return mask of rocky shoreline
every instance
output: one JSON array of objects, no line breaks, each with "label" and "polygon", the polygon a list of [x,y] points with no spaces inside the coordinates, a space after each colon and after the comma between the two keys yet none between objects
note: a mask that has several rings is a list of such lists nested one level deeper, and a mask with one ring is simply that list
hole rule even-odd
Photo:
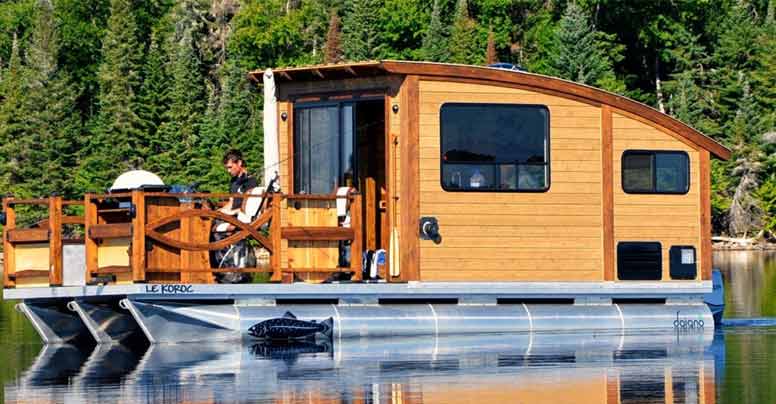
[{"label": "rocky shoreline", "polygon": [[719,236],[712,236],[712,249],[716,251],[776,251],[776,242],[771,241],[760,238],[735,238]]}]

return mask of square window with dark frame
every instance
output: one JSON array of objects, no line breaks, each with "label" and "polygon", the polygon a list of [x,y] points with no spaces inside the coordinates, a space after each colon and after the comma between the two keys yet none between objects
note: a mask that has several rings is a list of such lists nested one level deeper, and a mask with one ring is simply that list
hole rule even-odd
[{"label": "square window with dark frame", "polygon": [[543,192],[548,190],[550,182],[549,155],[549,109],[542,105],[455,103],[448,103],[441,106],[440,117],[441,147],[441,185],[445,191],[532,192]]},{"label": "square window with dark frame", "polygon": [[689,181],[690,171],[688,154],[683,151],[659,151],[637,150],[626,150],[622,156],[622,185],[624,192],[636,194],[686,194],[689,190]]}]

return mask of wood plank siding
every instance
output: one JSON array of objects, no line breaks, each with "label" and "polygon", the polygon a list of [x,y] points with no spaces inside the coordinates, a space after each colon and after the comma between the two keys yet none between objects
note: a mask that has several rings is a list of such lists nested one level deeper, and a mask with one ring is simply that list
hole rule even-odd
[{"label": "wood plank siding", "polygon": [[[279,113],[287,112],[288,120],[278,119],[282,188],[290,193],[293,187],[293,104],[363,96],[382,96],[385,101],[385,165],[387,193],[387,225],[383,225],[381,241],[391,240],[391,271],[398,265],[399,276],[389,276],[388,281],[617,281],[617,244],[622,241],[659,241],[662,248],[662,280],[670,280],[669,249],[673,245],[692,246],[696,249],[698,280],[711,278],[710,218],[710,158],[729,159],[730,150],[692,128],[645,105],[605,91],[546,76],[481,67],[417,62],[384,61],[277,70]],[[444,103],[493,103],[544,105],[549,109],[550,185],[547,192],[447,192],[441,187],[440,110]],[[690,186],[688,194],[626,194],[622,189],[621,160],[623,152],[628,149],[685,151],[690,159]],[[419,240],[419,218],[428,215],[437,218],[442,241]],[[287,241],[282,243],[281,267],[295,266],[289,261]],[[285,227],[291,216],[284,205],[282,222]],[[250,75],[260,82],[261,70]]]},{"label": "wood plank siding", "polygon": [[[669,250],[672,245],[692,245],[695,249],[699,261],[697,266],[699,277],[704,264],[703,261],[709,259],[701,255],[700,200],[700,155],[697,149],[656,128],[620,113],[614,112],[612,120],[613,133],[614,203],[614,223],[615,257],[616,263],[616,243],[623,241],[660,241],[663,252],[663,280],[669,280]],[[630,149],[643,150],[666,150],[687,152],[690,159],[690,191],[685,195],[628,194],[623,191],[621,180],[621,160],[623,152]]]},{"label": "wood plank siding", "polygon": [[[421,280],[452,281],[481,279],[510,281],[529,280],[554,280],[583,281],[616,280],[616,244],[621,241],[659,241],[663,249],[663,280],[670,280],[668,251],[672,245],[692,245],[698,252],[699,279],[709,260],[701,239],[700,154],[688,141],[681,141],[664,129],[651,126],[608,106],[599,107],[556,96],[519,89],[479,84],[420,79],[420,188],[420,216],[435,216],[439,221],[442,240],[438,245],[429,240],[420,242]],[[544,193],[455,193],[442,190],[440,182],[440,107],[447,102],[537,104],[546,105],[550,111],[550,189]],[[621,186],[621,156],[626,149],[675,150],[687,152],[690,158],[690,191],[685,195],[626,195]]]},{"label": "wood plank siding", "polygon": [[[425,240],[420,243],[421,281],[487,280],[521,281],[544,280],[603,281],[601,167],[601,108],[575,101],[525,90],[477,84],[420,80],[420,215],[437,217],[443,240],[438,244]],[[550,111],[550,141],[551,183],[549,191],[542,193],[474,193],[446,192],[440,186],[440,107],[447,102],[473,102],[531,104],[547,105]]]}]

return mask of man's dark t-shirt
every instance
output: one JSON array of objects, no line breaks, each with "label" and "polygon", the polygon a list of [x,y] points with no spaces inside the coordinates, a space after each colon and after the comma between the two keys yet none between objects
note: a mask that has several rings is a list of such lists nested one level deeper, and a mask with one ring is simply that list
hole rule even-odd
[{"label": "man's dark t-shirt", "polygon": [[[243,174],[239,176],[233,177],[230,184],[230,193],[244,193],[254,188],[258,185],[256,178],[247,174]],[[233,202],[232,209],[237,209],[241,208],[243,202],[243,198],[234,198]]]}]

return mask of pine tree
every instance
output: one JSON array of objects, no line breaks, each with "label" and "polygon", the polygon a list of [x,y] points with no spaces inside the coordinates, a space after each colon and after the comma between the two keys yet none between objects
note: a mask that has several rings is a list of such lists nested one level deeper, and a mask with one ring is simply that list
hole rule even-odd
[{"label": "pine tree", "polygon": [[370,60],[379,58],[381,48],[379,34],[379,13],[384,1],[380,0],[349,0],[347,4],[346,11],[344,18],[342,39],[344,58],[349,61],[359,61]]},{"label": "pine tree", "polygon": [[159,138],[156,136],[158,128],[163,122],[163,118],[169,106],[170,101],[169,92],[169,86],[172,79],[169,73],[169,58],[163,47],[167,39],[164,30],[155,30],[151,36],[151,40],[143,70],[144,78],[139,97],[141,109],[137,112],[145,124],[145,129],[149,140],[148,145],[149,157],[161,152],[164,146],[159,142]]},{"label": "pine tree", "polygon": [[713,114],[713,96],[709,90],[708,76],[707,71],[710,60],[704,47],[699,44],[699,38],[687,32],[676,40],[682,43],[670,51],[674,60],[676,72],[671,75],[670,80],[665,82],[665,90],[668,95],[667,110],[670,115],[710,136],[718,135],[719,131],[718,125],[710,118]]},{"label": "pine tree", "polygon": [[600,86],[612,90],[618,90],[614,74],[611,58],[607,50],[608,45],[599,39],[599,35],[591,23],[589,17],[580,6],[573,2],[569,2],[561,19],[549,52],[549,74],[584,84]]},{"label": "pine tree", "polygon": [[760,226],[761,222],[762,211],[758,202],[753,195],[760,183],[759,179],[762,172],[762,150],[758,147],[759,139],[758,111],[747,80],[742,77],[743,96],[735,118],[730,128],[734,140],[733,153],[733,167],[731,175],[738,180],[733,193],[732,201],[728,215],[729,232],[733,235],[746,235]]},{"label": "pine tree", "polygon": [[[740,101],[743,96],[742,76],[746,76],[749,81],[753,76],[753,72],[758,70],[760,60],[758,56],[763,54],[761,37],[762,31],[755,21],[755,17],[748,3],[740,2],[732,7],[720,26],[720,34],[712,57],[713,71],[712,83],[717,94],[717,111],[721,122],[732,122],[738,113]],[[758,85],[752,89],[756,100],[759,89]]]},{"label": "pine tree", "polygon": [[427,31],[424,37],[423,42],[422,50],[421,54],[426,61],[445,62],[448,56],[447,35],[446,28],[442,20],[442,7],[439,0],[434,0],[430,23]]},{"label": "pine tree", "polygon": [[329,64],[338,63],[342,61],[343,53],[341,45],[340,19],[336,12],[332,10],[324,50],[324,63]]},{"label": "pine tree", "polygon": [[449,41],[449,46],[450,62],[466,64],[480,64],[485,60],[482,44],[477,41],[477,28],[476,23],[469,15],[467,0],[458,0],[455,11],[455,17]]},{"label": "pine tree", "polygon": [[[0,155],[0,181],[4,190],[22,197],[34,197],[47,196],[55,192],[69,196],[74,195],[69,179],[75,161],[79,124],[78,113],[75,107],[77,87],[71,83],[66,73],[60,72],[57,66],[57,39],[54,20],[54,10],[50,0],[39,0],[37,6],[26,61],[21,57],[17,40],[13,50],[7,79],[1,87],[5,100],[0,108]],[[37,217],[43,212],[33,212],[33,217]]]},{"label": "pine tree", "polygon": [[185,1],[177,4],[172,13],[175,26],[175,31],[166,43],[166,51],[170,62],[169,107],[163,114],[161,123],[158,127],[155,145],[158,149],[157,153],[149,157],[149,167],[168,182],[193,182],[203,173],[199,163],[208,151],[199,149],[202,122],[206,107],[206,99],[204,69],[200,50],[202,37],[204,33],[201,17],[204,13],[201,4],[196,1]]},{"label": "pine tree", "polygon": [[27,115],[25,110],[26,94],[28,87],[28,77],[27,72],[22,65],[18,36],[14,33],[9,61],[0,92],[3,101],[0,105],[0,188],[5,193],[13,193],[12,184],[19,182],[18,173],[20,158],[18,154],[17,141],[26,135],[28,127],[26,119]]},{"label": "pine tree", "polygon": [[98,73],[99,90],[98,99],[100,111],[96,119],[91,126],[93,132],[83,152],[82,162],[77,179],[79,188],[83,190],[97,190],[104,189],[125,169],[142,166],[146,153],[147,139],[144,132],[145,124],[138,115],[140,108],[137,94],[141,83],[142,46],[138,43],[136,26],[131,0],[111,0],[111,12],[102,48],[103,60]]},{"label": "pine tree", "polygon": [[22,147],[33,149],[29,154],[29,158],[21,175],[25,180],[20,186],[27,194],[44,196],[56,193],[68,197],[77,196],[70,180],[77,161],[76,155],[80,130],[80,118],[76,106],[76,98],[79,91],[66,72],[59,68],[57,63],[58,49],[58,38],[55,30],[54,9],[49,0],[40,0],[35,28],[29,50],[30,86],[27,96],[29,105],[28,118],[31,125],[25,138],[27,144]]}]

